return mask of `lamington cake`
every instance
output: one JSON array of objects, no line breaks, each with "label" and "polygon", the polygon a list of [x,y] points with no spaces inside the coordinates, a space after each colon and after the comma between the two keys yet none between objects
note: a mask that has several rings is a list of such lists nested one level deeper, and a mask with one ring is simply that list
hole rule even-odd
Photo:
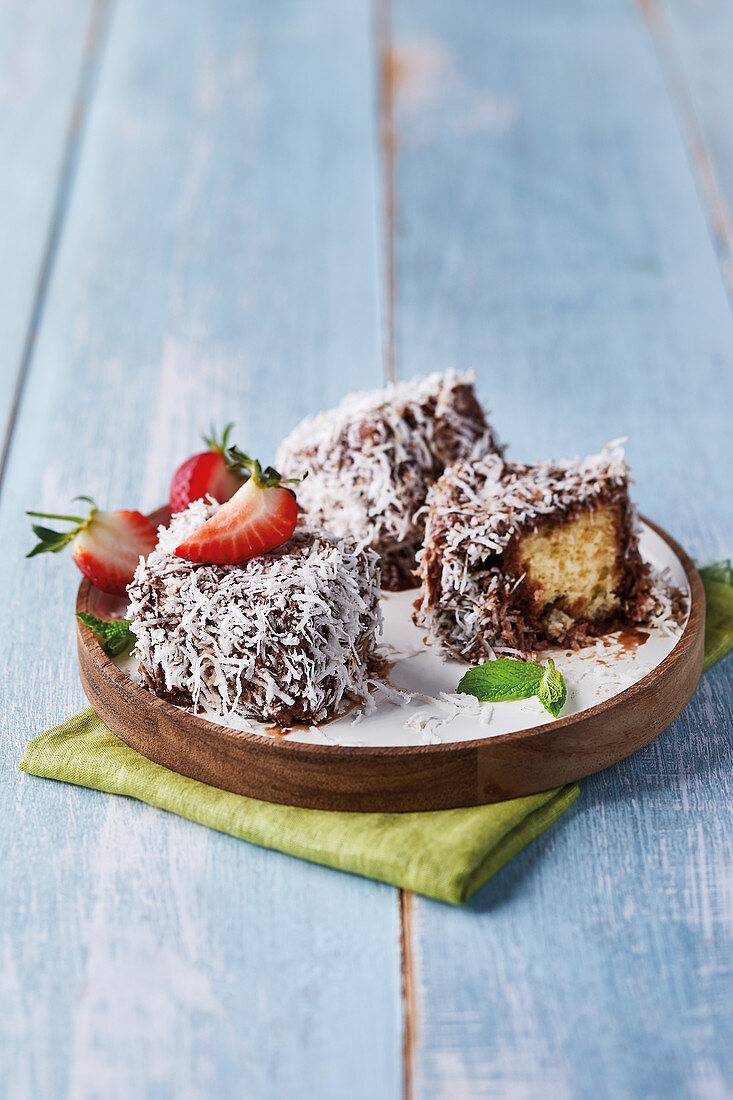
[{"label": "lamington cake", "polygon": [[415,556],[424,536],[424,506],[428,490],[448,465],[469,456],[497,452],[500,448],[474,392],[474,374],[450,371],[368,392],[362,391],[347,396],[338,407],[303,421],[281,444],[275,463],[285,476],[309,475],[299,488],[297,499],[315,523],[340,535],[351,535],[371,546],[382,558],[382,586],[391,590],[415,586]]},{"label": "lamington cake", "polygon": [[157,695],[194,709],[285,725],[323,721],[366,699],[370,665],[381,626],[379,560],[373,551],[360,548],[352,538],[327,536],[302,521],[286,546],[236,566],[194,564],[175,555],[175,548],[215,512],[217,505],[200,500],[175,517],[168,528],[160,528],[156,549],[140,563],[128,591],[131,628],[137,638],[136,652],[145,684]]},{"label": "lamington cake", "polygon": [[466,660],[475,661],[495,652],[517,651],[526,656],[543,644],[554,643],[575,647],[614,625],[643,623],[656,611],[648,567],[639,555],[636,512],[629,498],[629,473],[621,446],[612,443],[603,453],[579,460],[524,465],[505,461],[497,454],[451,465],[429,493],[425,544],[419,562],[421,589],[413,620],[427,631],[427,640]]}]

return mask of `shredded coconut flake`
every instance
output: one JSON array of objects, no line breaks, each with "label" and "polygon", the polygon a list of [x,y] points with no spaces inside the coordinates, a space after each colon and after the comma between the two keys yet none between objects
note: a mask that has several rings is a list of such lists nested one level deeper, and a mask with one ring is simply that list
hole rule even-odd
[{"label": "shredded coconut flake", "polygon": [[421,742],[428,744],[442,743],[443,739],[438,733],[458,717],[469,717],[485,727],[490,724],[494,712],[493,704],[483,703],[471,695],[440,692],[438,698],[424,697],[429,705],[424,709],[413,712],[402,725],[404,729],[422,733]]},{"label": "shredded coconut flake", "polygon": [[371,391],[361,391],[348,395],[337,408],[304,420],[282,443],[275,462],[286,476],[309,475],[298,490],[298,501],[316,523],[343,535],[353,535],[385,556],[385,587],[409,587],[416,551],[423,538],[425,522],[424,505],[428,488],[449,464],[472,455],[500,449],[473,392],[474,373],[449,371]]},{"label": "shredded coconut flake", "polygon": [[545,519],[579,507],[591,508],[611,498],[621,509],[628,534],[623,547],[625,567],[635,583],[624,598],[624,615],[629,621],[646,623],[672,630],[679,619],[679,598],[660,578],[651,578],[638,556],[638,519],[628,496],[629,475],[621,440],[616,440],[595,456],[528,465],[505,462],[501,455],[488,453],[451,465],[427,495],[428,514],[424,546],[417,556],[422,586],[414,622],[426,630],[428,644],[440,647],[463,659],[478,659],[492,653],[522,657],[531,652],[538,640],[515,605],[515,593],[523,578],[506,575],[500,558],[516,533],[536,528]]},{"label": "shredded coconut flake", "polygon": [[169,528],[160,528],[157,548],[139,565],[129,589],[131,627],[137,638],[136,652],[146,684],[158,694],[212,715],[230,716],[288,725],[295,721],[321,721],[342,712],[350,703],[369,704],[374,683],[369,668],[381,627],[379,566],[377,555],[348,539],[327,535],[302,522],[287,546],[238,566],[194,565],[174,555],[175,547],[215,512],[217,505],[199,500],[173,519]]}]

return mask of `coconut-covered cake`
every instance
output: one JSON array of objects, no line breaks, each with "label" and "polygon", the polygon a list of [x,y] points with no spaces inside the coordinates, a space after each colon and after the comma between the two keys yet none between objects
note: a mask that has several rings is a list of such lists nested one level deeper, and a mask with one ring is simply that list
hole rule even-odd
[{"label": "coconut-covered cake", "polygon": [[462,659],[477,660],[494,651],[517,651],[526,655],[544,643],[576,646],[613,625],[645,623],[660,610],[647,567],[639,555],[636,512],[629,498],[629,473],[621,446],[612,443],[603,453],[579,460],[526,465],[508,462],[494,454],[452,465],[429,493],[425,544],[418,561],[422,585],[413,620],[427,631],[427,638]]},{"label": "coconut-covered cake", "polygon": [[384,389],[350,394],[334,409],[305,420],[282,442],[275,462],[285,476],[301,476],[306,469],[309,475],[298,489],[298,501],[315,523],[341,535],[350,535],[372,546],[382,557],[382,586],[391,590],[414,586],[415,557],[424,537],[424,506],[428,490],[448,465],[469,456],[497,452],[500,448],[474,392],[474,372],[460,374],[451,371],[388,386]]},{"label": "coconut-covered cake", "polygon": [[131,627],[137,639],[136,653],[144,681],[154,693],[182,705],[277,724],[323,721],[346,709],[349,704],[366,702],[370,665],[381,626],[379,558],[373,551],[361,548],[352,538],[327,536],[302,521],[286,545],[238,565],[195,564],[175,554],[176,547],[217,512],[217,505],[200,500],[175,517],[168,528],[160,528],[156,549],[139,564],[128,590]]}]

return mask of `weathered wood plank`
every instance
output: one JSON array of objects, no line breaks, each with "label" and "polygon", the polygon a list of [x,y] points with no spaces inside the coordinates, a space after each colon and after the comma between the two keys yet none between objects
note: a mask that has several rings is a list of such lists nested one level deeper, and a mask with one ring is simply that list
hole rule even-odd
[{"label": "weathered wood plank", "polygon": [[[623,0],[599,6],[578,0],[524,4],[520,13],[499,3],[443,5],[436,0],[396,0],[393,12],[396,139],[396,362],[399,376],[452,365],[478,368],[480,387],[515,458],[586,452],[627,433],[640,506],[701,559],[731,554],[733,517],[728,480],[733,448],[728,422],[733,400],[733,323],[696,183],[652,43],[637,9]],[[415,1096],[729,1096],[733,1083],[730,1042],[733,912],[730,880],[733,791],[730,774],[730,659],[707,676],[693,704],[661,740],[631,760],[585,783],[577,810],[505,869],[463,912],[414,899],[415,1012],[411,1065]]]},{"label": "weathered wood plank", "polygon": [[[726,302],[713,266],[704,217],[646,29],[622,0],[597,12],[583,5],[530,6],[523,21],[484,4],[474,41],[463,18],[447,14],[440,27],[432,4],[421,19],[407,2],[396,4],[397,144],[397,350],[401,376],[454,363],[478,367],[483,391],[515,456],[586,451],[617,435],[630,434],[629,455],[638,473],[639,504],[672,532],[694,534],[693,553],[720,554],[731,541],[733,521],[723,516],[714,485],[731,456],[725,400],[708,400],[708,395],[729,393]],[[628,78],[612,57],[610,42],[633,51]],[[698,489],[693,500],[664,488],[684,483],[694,472]],[[634,121],[626,118],[636,102],[651,101]],[[710,534],[711,516],[725,528]],[[717,442],[695,452],[699,439]],[[687,414],[693,397],[696,418]]]},{"label": "weathered wood plank", "polygon": [[694,164],[700,190],[724,271],[729,293],[733,294],[733,130],[730,123],[729,105],[733,100],[733,8],[722,0],[644,0],[642,6],[674,99],[686,143]]},{"label": "weathered wood plank", "polygon": [[94,65],[97,43],[88,36],[94,24],[94,0],[70,0],[62,5],[50,0],[38,0],[30,5],[22,0],[4,0],[0,7],[0,283],[3,292],[0,313],[0,347],[3,356],[0,371],[0,472],[7,429],[12,416],[38,300],[43,291],[44,267],[65,200],[68,171],[73,163],[74,137],[72,133],[73,113],[85,71]]},{"label": "weathered wood plank", "polygon": [[5,683],[13,686],[4,717],[2,811],[9,860],[0,882],[0,1001],[14,1006],[1,1020],[0,1093],[23,1096],[243,1096],[395,1097],[400,1091],[399,917],[395,890],[247,846],[141,805],[19,775],[14,768],[26,737],[80,706],[71,615],[78,576],[68,560],[22,561],[28,538],[21,507],[61,505],[77,492],[90,492],[103,504],[152,507],[166,496],[170,472],[211,421],[236,420],[239,443],[270,460],[279,437],[301,416],[380,376],[374,93],[368,5],[325,0],[318,5],[122,0],[117,7],[20,414],[1,505],[4,542],[0,588],[3,622],[0,658]]}]

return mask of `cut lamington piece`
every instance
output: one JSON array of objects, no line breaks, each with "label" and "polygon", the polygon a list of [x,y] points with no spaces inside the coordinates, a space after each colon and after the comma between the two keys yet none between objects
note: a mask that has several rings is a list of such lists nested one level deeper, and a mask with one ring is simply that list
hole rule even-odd
[{"label": "cut lamington piece", "polygon": [[424,536],[424,506],[428,490],[448,465],[466,457],[499,451],[498,443],[477,400],[473,386],[474,374],[450,371],[368,392],[362,391],[347,396],[337,408],[303,421],[282,443],[275,464],[287,478],[309,474],[298,490],[299,504],[307,511],[313,522],[340,535],[352,535],[381,554],[383,587],[392,590],[414,586],[415,556]]},{"label": "cut lamington piece", "polygon": [[284,725],[325,720],[367,699],[371,662],[381,624],[379,562],[375,552],[358,548],[353,539],[330,537],[302,523],[286,546],[237,566],[193,564],[177,556],[174,549],[216,511],[217,506],[199,500],[173,519],[168,529],[161,528],[156,550],[140,563],[128,591],[129,611],[142,677],[153,693],[194,709]]},{"label": "cut lamington piece", "polygon": [[454,655],[472,662],[495,652],[514,650],[526,655],[545,643],[576,646],[614,625],[643,623],[659,610],[650,582],[649,568],[639,556],[636,513],[628,494],[629,474],[620,445],[610,445],[602,454],[575,461],[519,465],[491,455],[452,466],[431,491],[425,541],[419,567],[422,584],[413,619],[427,631],[427,640],[439,644]]}]

